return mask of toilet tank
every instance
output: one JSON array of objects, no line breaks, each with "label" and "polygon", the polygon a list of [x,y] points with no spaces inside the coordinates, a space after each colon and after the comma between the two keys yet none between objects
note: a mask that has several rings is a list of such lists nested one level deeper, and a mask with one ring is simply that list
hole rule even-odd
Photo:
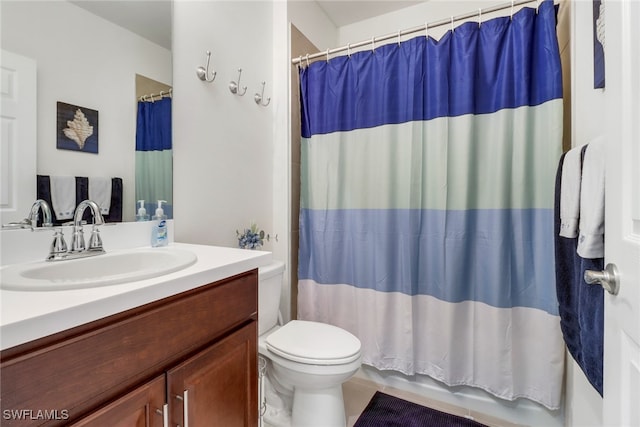
[{"label": "toilet tank", "polygon": [[280,261],[275,261],[268,265],[259,268],[258,283],[258,335],[261,335],[277,325],[284,270],[284,263]]}]

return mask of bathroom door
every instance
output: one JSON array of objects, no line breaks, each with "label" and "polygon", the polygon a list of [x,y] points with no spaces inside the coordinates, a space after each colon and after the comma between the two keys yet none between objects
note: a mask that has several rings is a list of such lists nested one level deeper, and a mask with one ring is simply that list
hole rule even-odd
[{"label": "bathroom door", "polygon": [[31,206],[35,200],[36,194],[36,133],[37,123],[36,86],[36,62],[29,58],[3,50],[0,54],[1,74],[1,98],[0,151],[0,220],[2,224],[14,221],[19,221],[27,217]]},{"label": "bathroom door", "polygon": [[620,287],[618,295],[605,294],[604,387],[604,424],[608,426],[640,426],[640,26],[640,3],[636,0],[606,1],[606,43],[605,50],[606,72],[606,85],[605,92],[607,119],[607,140],[610,148],[607,155],[605,210],[605,263],[615,263],[619,271]]}]

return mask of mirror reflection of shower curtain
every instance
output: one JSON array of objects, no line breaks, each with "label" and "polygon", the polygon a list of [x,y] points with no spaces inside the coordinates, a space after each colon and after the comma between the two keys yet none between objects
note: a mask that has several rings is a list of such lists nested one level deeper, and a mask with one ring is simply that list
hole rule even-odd
[{"label": "mirror reflection of shower curtain", "polygon": [[158,200],[166,200],[163,209],[168,218],[172,218],[173,196],[172,177],[173,173],[172,148],[171,97],[154,101],[138,102],[136,141],[136,200],[144,200],[147,212],[151,217],[156,210]]}]

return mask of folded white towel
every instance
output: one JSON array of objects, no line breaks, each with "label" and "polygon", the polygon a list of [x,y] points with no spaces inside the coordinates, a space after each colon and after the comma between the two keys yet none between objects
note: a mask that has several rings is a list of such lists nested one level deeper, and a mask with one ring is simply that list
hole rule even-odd
[{"label": "folded white towel", "polygon": [[50,184],[52,208],[53,208],[57,220],[64,220],[73,218],[74,212],[76,205],[76,184],[74,176],[50,176]]},{"label": "folded white towel", "polygon": [[578,226],[580,211],[581,171],[581,153],[582,147],[577,147],[568,151],[566,155],[563,163],[560,199],[560,230],[559,235],[563,237],[574,238],[578,237]]},{"label": "folded white towel", "polygon": [[108,215],[110,210],[112,183],[112,179],[103,177],[88,177],[88,193],[89,199],[97,203],[100,208],[101,213],[104,215]]},{"label": "folded white towel", "polygon": [[580,234],[578,240],[577,253],[581,258],[604,258],[604,211],[605,189],[605,168],[606,144],[604,138],[598,138],[588,144],[585,154],[582,175],[582,183],[580,201]]}]

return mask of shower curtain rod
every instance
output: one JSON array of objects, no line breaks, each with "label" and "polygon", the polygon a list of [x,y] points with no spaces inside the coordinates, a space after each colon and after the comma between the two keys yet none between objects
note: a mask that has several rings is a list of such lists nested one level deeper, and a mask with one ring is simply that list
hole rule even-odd
[{"label": "shower curtain rod", "polygon": [[153,102],[154,101],[154,97],[158,97],[160,98],[157,100],[161,99],[165,97],[172,97],[172,88],[168,91],[162,91],[161,90],[159,94],[153,94],[155,93],[143,95],[139,97],[139,101],[143,101],[144,102],[149,101]]},{"label": "shower curtain rod", "polygon": [[513,13],[514,7],[534,2],[538,4],[540,0],[520,0],[485,8],[479,8],[477,11],[447,18],[420,26],[377,37],[364,41],[358,42],[312,54],[308,54],[291,59],[292,65],[298,65],[305,61],[307,61],[325,56],[328,58],[329,55],[337,52],[350,51],[351,49],[369,45],[375,46],[376,42],[384,41],[395,38],[399,38],[405,35],[411,34],[446,25],[452,24],[457,21],[464,20],[477,16],[481,18],[483,13],[490,13],[511,8]]}]

